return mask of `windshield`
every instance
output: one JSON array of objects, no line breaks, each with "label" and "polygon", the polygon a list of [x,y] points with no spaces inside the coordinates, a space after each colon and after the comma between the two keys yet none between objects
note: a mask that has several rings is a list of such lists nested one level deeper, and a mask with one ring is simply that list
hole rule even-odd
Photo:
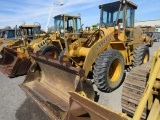
[{"label": "windshield", "polygon": [[62,31],[60,30],[63,29],[64,29],[63,18],[62,20],[61,16],[58,16],[54,18],[54,30]]},{"label": "windshield", "polygon": [[65,26],[66,24],[65,28],[65,32],[73,32],[73,20],[74,19],[70,18],[67,17],[65,21]]},{"label": "windshield", "polygon": [[81,30],[81,19],[79,18],[74,18],[74,32],[80,32]]},{"label": "windshield", "polygon": [[[116,23],[118,11],[120,6],[120,2],[119,1],[117,2],[107,4],[103,5],[102,4],[101,13],[101,20],[100,18],[101,27],[113,27]],[[117,21],[118,23],[116,24],[123,23],[122,21],[123,19],[123,6],[120,11],[119,18],[118,16],[118,21]]]},{"label": "windshield", "polygon": [[[70,33],[80,32],[81,28],[81,19],[79,18],[75,18],[71,16],[65,16],[65,17],[64,19],[64,16],[56,16],[54,19],[54,28],[55,32],[56,30],[60,31],[62,37],[63,35],[64,37],[64,33],[67,33],[65,32]],[[65,24],[64,25],[64,20],[65,20]]]},{"label": "windshield", "polygon": [[33,34],[40,34],[40,28],[38,27],[34,28],[33,29]]},{"label": "windshield", "polygon": [[7,39],[16,37],[15,36],[15,30],[9,30],[5,32],[5,38]]},{"label": "windshield", "polygon": [[73,33],[80,32],[81,26],[81,22],[80,18],[66,17],[65,22],[65,32],[68,32]]}]

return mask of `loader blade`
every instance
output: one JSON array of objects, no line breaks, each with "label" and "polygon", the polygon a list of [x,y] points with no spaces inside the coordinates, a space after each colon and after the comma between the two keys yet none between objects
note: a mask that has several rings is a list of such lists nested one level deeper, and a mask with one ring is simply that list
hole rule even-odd
[{"label": "loader blade", "polygon": [[3,55],[1,59],[0,60],[0,71],[10,77],[14,77],[19,75],[23,75],[27,73],[29,68],[30,68],[31,64],[32,64],[30,58],[27,58],[25,55],[25,54],[17,52],[15,50],[8,48],[4,48],[3,51]]},{"label": "loader blade", "polygon": [[70,99],[70,103],[69,107],[70,106],[67,112],[67,114],[64,120],[129,120],[127,116],[125,114],[116,112],[101,105],[81,95],[76,92],[71,91],[69,92],[71,96]]},{"label": "loader blade", "polygon": [[63,119],[69,106],[69,100],[70,96],[68,92],[69,91],[77,91],[81,92],[82,91],[87,94],[90,98],[94,96],[94,91],[91,82],[88,81],[82,82],[82,78],[85,78],[81,75],[81,69],[79,69],[72,67],[67,67],[61,64],[56,60],[51,59],[47,60],[46,61],[46,57],[42,56],[37,57],[35,53],[31,55],[33,57],[36,62],[32,65],[24,81],[20,86],[39,106],[51,119]]}]

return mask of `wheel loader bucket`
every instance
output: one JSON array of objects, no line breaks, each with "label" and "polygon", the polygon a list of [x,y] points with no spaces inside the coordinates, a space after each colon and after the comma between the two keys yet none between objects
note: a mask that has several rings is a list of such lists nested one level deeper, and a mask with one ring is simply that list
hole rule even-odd
[{"label": "wheel loader bucket", "polygon": [[25,55],[25,54],[17,52],[15,50],[8,48],[4,48],[3,51],[2,58],[0,60],[0,71],[4,73],[5,74],[10,77],[14,77],[20,75],[26,74],[32,63],[31,62],[30,58],[27,58]]},{"label": "wheel loader bucket", "polygon": [[116,112],[101,105],[91,100],[86,97],[81,95],[76,92],[70,91],[72,92],[69,92],[71,96],[70,99],[70,105],[66,115],[65,120],[129,120],[127,116],[125,114]]},{"label": "wheel loader bucket", "polygon": [[48,59],[47,60],[45,56],[36,56],[36,54],[31,54],[35,61],[32,65],[24,81],[20,86],[39,106],[51,119],[64,119],[65,116],[69,106],[69,100],[70,96],[68,92],[69,91],[76,91],[81,93],[85,93],[89,98],[93,98],[94,96],[94,91],[91,82],[88,81],[84,79],[84,72],[82,69],[78,69],[73,67],[67,67],[66,64],[62,64],[57,60],[52,59]]}]

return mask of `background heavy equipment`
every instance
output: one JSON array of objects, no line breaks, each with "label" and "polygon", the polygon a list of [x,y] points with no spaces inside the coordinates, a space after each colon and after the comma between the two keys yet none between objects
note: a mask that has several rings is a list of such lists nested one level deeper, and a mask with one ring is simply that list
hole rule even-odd
[{"label": "background heavy equipment", "polygon": [[[54,55],[55,53],[60,54],[59,50],[60,51],[62,51],[64,48],[64,35],[70,33],[76,33],[79,31],[81,31],[81,19],[79,15],[78,16],[74,16],[65,14],[61,14],[54,17],[54,24],[55,30],[53,33],[47,34],[40,34],[40,25],[24,25],[20,26],[18,31],[22,37],[22,38],[17,39],[15,40],[5,41],[1,46],[1,50],[3,50],[3,57],[1,61],[1,71],[8,74],[10,77],[14,77],[16,75],[20,75],[25,74],[30,66],[32,60],[31,59],[29,53],[30,52],[36,53],[38,50],[41,55],[45,55],[46,54],[52,58],[53,58],[57,57]],[[23,58],[24,60],[26,65],[25,66],[24,68],[24,64],[20,62],[18,60]],[[78,36],[74,36],[73,39],[73,40],[78,37],[79,37],[79,34],[76,35]],[[16,67],[21,65],[19,64],[23,65],[19,70],[16,69],[20,67]],[[3,46],[5,46],[4,50],[3,47]],[[10,61],[7,60],[10,59]],[[17,61],[18,62],[18,66],[17,63]],[[17,71],[17,73],[14,72]]]},{"label": "background heavy equipment", "polygon": [[160,32],[157,31],[156,33],[156,25],[155,27],[151,26],[139,26],[143,29],[145,36],[151,37],[152,39],[152,41],[157,42],[160,40]]},{"label": "background heavy equipment", "polygon": [[40,54],[43,55],[51,53],[51,56],[54,57],[54,52],[56,52],[59,56],[60,51],[63,51],[65,47],[65,43],[64,41],[66,34],[72,33],[73,34],[77,34],[77,35],[72,37],[72,40],[74,40],[78,38],[79,37],[79,33],[81,30],[81,20],[80,15],[76,16],[65,14],[61,14],[54,17],[54,31],[51,33],[45,35],[42,41],[38,43],[39,42],[32,44],[34,45],[30,45],[31,50],[32,48],[33,53],[36,53],[38,50]]},{"label": "background heavy equipment", "polygon": [[153,46],[154,40],[150,35],[144,32],[143,36],[144,38],[144,42],[150,47],[152,47]]},{"label": "background heavy equipment", "polygon": [[41,26],[39,25],[34,24],[32,25],[28,25],[30,24],[26,25],[25,24],[20,26],[18,27],[20,28],[15,27],[15,30],[13,30],[9,32],[5,32],[1,35],[5,34],[4,35],[7,36],[6,34],[7,34],[13,37],[8,37],[8,39],[4,40],[6,41],[1,42],[0,47],[0,51],[4,50],[3,49],[3,45],[5,47],[9,46],[10,47],[17,46],[15,47],[20,46],[23,44],[25,44],[24,42],[24,38],[27,38],[26,42],[30,43],[32,41],[35,39],[38,39],[36,38],[40,37],[40,30]]},{"label": "background heavy equipment", "polygon": [[144,42],[147,42],[149,47],[152,47],[154,42],[154,37],[153,39],[152,34],[147,34],[150,33],[152,30],[152,32],[156,30],[154,30],[155,28],[156,27],[146,26],[139,26],[143,29],[144,35],[143,33],[144,37]]},{"label": "background heavy equipment", "polygon": [[[64,35],[65,52],[60,52],[60,55],[58,55],[57,49],[53,52],[55,57],[52,59],[47,56],[48,55],[44,56],[40,54],[31,54],[35,61],[32,65],[22,85],[20,85],[24,91],[38,103],[38,104],[51,118],[55,119],[64,118],[65,113],[69,106],[69,98],[70,96],[67,91],[77,91],[82,94],[85,95],[91,99],[93,99],[94,95],[94,91],[91,84],[91,79],[93,79],[98,89],[104,92],[111,92],[118,88],[123,82],[124,78],[124,69],[130,66],[137,66],[147,62],[149,58],[149,50],[143,40],[143,30],[138,29],[134,27],[134,16],[135,10],[138,7],[132,2],[123,0],[111,3],[100,5],[99,8],[101,9],[100,20],[100,28],[89,35],[84,32],[79,35],[82,36],[87,35],[87,36],[78,38],[73,40],[78,34],[69,33]],[[87,90],[89,85],[91,89]]]},{"label": "background heavy equipment", "polygon": [[99,24],[95,24],[90,27],[88,26],[85,27],[86,32],[87,31],[95,31],[99,29]]},{"label": "background heavy equipment", "polygon": [[146,32],[147,35],[151,36],[154,41],[155,42],[159,42],[160,40],[160,32]]},{"label": "background heavy equipment", "polygon": [[6,74],[10,77],[14,77],[17,75],[21,75],[26,74],[32,62],[31,63],[31,58],[29,54],[28,45],[30,44],[36,39],[37,42],[40,41],[38,42],[42,41],[42,38],[40,34],[40,25],[35,25],[35,24],[33,25],[23,25],[19,26],[19,30],[16,30],[17,37],[16,37],[13,39],[9,39],[2,42],[0,47],[1,49],[2,57],[0,60],[0,71],[1,71]]},{"label": "background heavy equipment", "polygon": [[122,111],[125,113],[119,113],[111,110],[89,99],[85,96],[73,91],[69,92],[71,96],[70,99],[70,103],[69,108],[67,112],[67,117],[66,115],[65,120],[79,120],[83,119],[92,120],[160,120],[160,80],[159,82],[160,76],[160,47],[154,54],[151,61],[142,65],[133,68],[128,74],[125,80],[122,93]]},{"label": "background heavy equipment", "polygon": [[0,31],[0,42],[1,44],[4,40],[15,39],[16,35],[15,34],[15,30],[13,29],[4,29]]}]

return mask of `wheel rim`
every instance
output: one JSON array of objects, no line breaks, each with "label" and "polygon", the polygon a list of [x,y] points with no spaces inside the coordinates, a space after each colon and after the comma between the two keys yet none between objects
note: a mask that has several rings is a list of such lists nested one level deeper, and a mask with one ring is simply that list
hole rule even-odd
[{"label": "wheel rim", "polygon": [[143,60],[143,63],[147,63],[149,58],[149,56],[148,52],[146,52]]},{"label": "wheel rim", "polygon": [[118,81],[121,74],[121,69],[122,67],[119,61],[118,60],[114,60],[111,65],[109,69],[109,77],[110,81],[114,83]]},{"label": "wheel rim", "polygon": [[51,52],[47,52],[45,55],[49,57],[54,59],[58,59],[57,53],[54,51],[49,51]]},{"label": "wheel rim", "polygon": [[56,52],[52,52],[53,58],[55,59],[59,58],[58,57]]}]

